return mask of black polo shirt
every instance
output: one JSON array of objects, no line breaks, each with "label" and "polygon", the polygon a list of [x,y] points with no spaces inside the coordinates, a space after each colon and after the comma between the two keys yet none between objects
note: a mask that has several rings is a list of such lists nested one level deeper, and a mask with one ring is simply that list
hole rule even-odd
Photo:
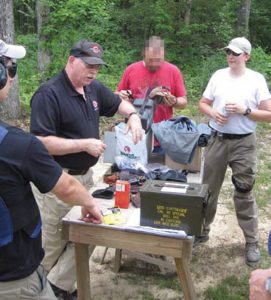
[{"label": "black polo shirt", "polygon": [[[111,117],[116,113],[121,102],[120,98],[98,81],[94,80],[91,84],[85,87],[85,94],[86,100],[75,90],[66,74],[64,69],[63,71],[40,87],[31,99],[31,118],[30,129],[32,133],[38,136],[55,136],[70,139],[77,139],[94,138],[99,139],[99,120],[100,116]],[[82,170],[95,165],[98,159],[85,152],[81,152],[66,155],[54,156],[55,160],[64,168]]]},{"label": "black polo shirt", "polygon": [[[22,130],[12,127],[7,127],[0,121],[1,129],[5,128],[9,131],[4,137],[0,145],[0,199],[2,206],[7,207],[12,221],[14,231],[12,242],[0,247],[0,281],[10,281],[26,277],[34,272],[37,267],[40,263],[44,255],[41,243],[41,233],[36,238],[32,238],[28,235],[26,230],[33,215],[39,216],[39,211],[31,189],[30,182],[33,182],[42,193],[48,192],[54,187],[62,173],[62,169],[49,154],[41,142],[33,135],[24,133]],[[0,232],[6,224],[2,224],[0,219]],[[19,225],[23,226],[25,223],[25,226],[17,230],[16,229]],[[20,204],[21,210],[16,209]],[[25,207],[31,207],[31,209],[25,209]]]}]

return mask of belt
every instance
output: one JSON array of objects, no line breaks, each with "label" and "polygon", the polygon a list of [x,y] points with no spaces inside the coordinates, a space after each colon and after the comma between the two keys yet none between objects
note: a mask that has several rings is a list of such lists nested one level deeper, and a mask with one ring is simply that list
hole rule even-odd
[{"label": "belt", "polygon": [[252,134],[253,133],[241,134],[234,134],[224,133],[214,130],[212,130],[212,136],[216,137],[216,135],[219,139],[223,140],[224,139],[234,140],[235,139],[241,139],[248,136]]},{"label": "belt", "polygon": [[73,175],[84,175],[88,172],[89,168],[81,170],[71,169],[64,169],[68,174]]}]

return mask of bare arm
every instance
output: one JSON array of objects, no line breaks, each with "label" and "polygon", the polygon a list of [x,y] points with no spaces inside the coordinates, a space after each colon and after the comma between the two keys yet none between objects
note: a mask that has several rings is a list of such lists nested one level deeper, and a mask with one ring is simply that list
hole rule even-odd
[{"label": "bare arm", "polygon": [[228,119],[227,117],[223,115],[219,112],[217,110],[213,109],[212,105],[213,101],[204,97],[202,97],[199,102],[199,108],[202,113],[215,120],[215,122],[222,126],[223,125],[227,123]]},{"label": "bare arm", "polygon": [[[129,130],[131,130],[134,144],[135,143],[138,143],[142,138],[142,128],[141,121],[138,115],[136,114],[134,114],[130,116],[127,123],[128,129]],[[136,112],[136,110],[132,104],[124,100],[123,99],[119,106],[118,113],[127,117],[133,112]]]},{"label": "bare arm", "polygon": [[[269,100],[261,101],[259,106],[258,109],[252,110],[251,113],[246,117],[248,117],[254,121],[271,122],[271,99],[267,99]],[[230,113],[244,114],[247,108],[248,107],[237,105],[239,104],[227,104],[226,106],[226,110]]]},{"label": "bare arm", "polygon": [[99,209],[90,193],[84,188],[78,180],[64,172],[62,174],[54,187],[52,191],[56,196],[64,202],[71,205],[75,205],[82,206],[82,219],[85,221],[90,221],[94,223],[102,223],[102,217]]},{"label": "bare arm", "polygon": [[62,155],[81,152],[86,152],[91,155],[95,157],[97,157],[101,155],[104,151],[106,147],[106,145],[100,140],[92,138],[86,139],[67,139],[54,136],[49,136],[43,137],[41,136],[37,136],[45,146],[50,154],[53,155]]}]

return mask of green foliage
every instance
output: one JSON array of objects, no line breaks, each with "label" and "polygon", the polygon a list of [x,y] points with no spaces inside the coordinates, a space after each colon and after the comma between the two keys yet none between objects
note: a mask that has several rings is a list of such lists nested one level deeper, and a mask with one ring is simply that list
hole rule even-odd
[{"label": "green foliage", "polygon": [[32,34],[26,35],[17,35],[17,42],[25,46],[27,51],[27,54],[25,58],[21,60],[18,60],[18,70],[20,81],[20,99],[23,110],[27,112],[30,110],[29,106],[29,102],[32,96],[34,91],[36,90],[40,83],[40,77],[37,71],[37,39],[36,35]]},{"label": "green foliage", "polygon": [[248,299],[249,288],[248,285],[248,276],[245,276],[237,278],[236,276],[230,276],[225,279],[219,284],[215,287],[211,287],[206,290],[204,294],[204,299],[209,300],[239,300]]},{"label": "green foliage", "polygon": [[254,49],[253,48],[251,54],[251,58],[247,65],[250,68],[263,74],[268,82],[270,87],[271,87],[271,55],[264,51],[266,50],[262,49],[264,48],[258,47]]}]

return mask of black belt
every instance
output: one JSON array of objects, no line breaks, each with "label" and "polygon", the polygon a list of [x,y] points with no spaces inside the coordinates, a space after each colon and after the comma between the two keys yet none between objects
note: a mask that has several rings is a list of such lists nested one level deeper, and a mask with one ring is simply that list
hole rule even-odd
[{"label": "black belt", "polygon": [[224,133],[214,130],[212,130],[212,136],[216,137],[216,135],[219,139],[223,140],[224,139],[234,140],[235,139],[241,139],[248,136],[252,134],[253,133],[241,134],[234,134]]},{"label": "black belt", "polygon": [[67,173],[71,175],[84,175],[88,172],[89,168],[81,170],[71,169],[67,169]]}]

